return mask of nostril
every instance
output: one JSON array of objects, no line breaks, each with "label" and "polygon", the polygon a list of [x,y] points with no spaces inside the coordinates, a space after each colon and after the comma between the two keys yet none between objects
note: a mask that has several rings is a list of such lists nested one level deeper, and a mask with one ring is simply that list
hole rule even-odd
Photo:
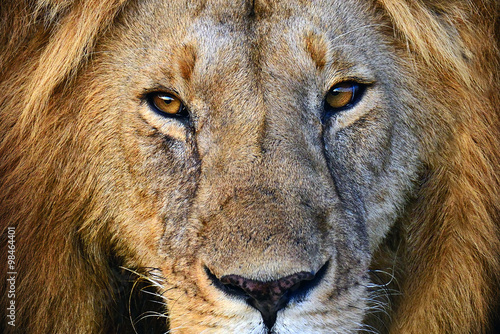
[{"label": "nostril", "polygon": [[276,320],[277,312],[288,304],[290,297],[290,292],[298,288],[302,281],[314,279],[314,275],[309,272],[301,272],[273,281],[265,282],[248,279],[237,275],[229,275],[221,277],[220,281],[226,286],[239,292],[243,291],[247,296],[247,302],[261,313],[264,323],[268,328],[272,328]]},{"label": "nostril", "polygon": [[243,298],[247,300],[248,296],[245,291],[241,288],[237,286],[224,284],[206,267],[205,266],[205,271],[208,277],[214,286],[225,293],[230,296]]},{"label": "nostril", "polygon": [[319,269],[311,280],[304,280],[298,284],[293,287],[290,294],[290,299],[299,302],[306,298],[307,294],[311,291],[318,285],[319,285],[326,273],[330,262],[327,262]]},{"label": "nostril", "polygon": [[317,285],[323,276],[327,265],[325,264],[316,275],[310,272],[299,272],[282,278],[277,280],[264,282],[245,278],[238,275],[229,275],[223,276],[219,279],[206,268],[207,275],[216,287],[229,295],[245,299],[247,303],[257,309],[261,314],[265,324],[268,328],[272,328],[276,320],[277,312],[286,306],[292,297],[293,298],[300,301],[307,293]]}]

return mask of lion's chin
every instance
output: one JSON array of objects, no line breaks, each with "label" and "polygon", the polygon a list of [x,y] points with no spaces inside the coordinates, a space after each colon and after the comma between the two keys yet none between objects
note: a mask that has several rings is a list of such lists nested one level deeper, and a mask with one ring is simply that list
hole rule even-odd
[{"label": "lion's chin", "polygon": [[[204,319],[204,317],[196,317],[190,320],[185,317],[171,323],[171,333],[227,333],[250,334],[262,334],[323,333],[355,333],[361,329],[363,316],[360,311],[355,315],[350,311],[332,313],[330,317],[325,318],[325,314],[308,311],[301,307],[291,307],[279,312],[275,324],[270,328],[265,325],[259,313],[249,309],[247,313],[240,313],[234,314],[230,317],[220,317],[217,319]],[[189,323],[196,324],[192,328]],[[352,306],[353,311],[357,306]]]}]

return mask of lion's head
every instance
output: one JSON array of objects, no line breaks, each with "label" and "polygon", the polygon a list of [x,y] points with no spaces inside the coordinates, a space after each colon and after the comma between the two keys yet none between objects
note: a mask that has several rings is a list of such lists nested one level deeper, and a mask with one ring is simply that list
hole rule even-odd
[{"label": "lion's head", "polygon": [[1,320],[4,333],[22,329],[30,333],[170,332],[175,333],[344,333],[365,332],[416,333],[478,333],[488,329],[499,271],[499,99],[497,38],[495,31],[498,1],[259,1],[58,1],[40,0],[36,5],[29,1],[9,1],[1,10],[1,97],[0,152],[2,248],[6,253],[13,230],[15,250],[14,270],[2,268],[3,276],[15,270],[15,297],[8,296],[12,284],[2,285],[2,308],[15,303],[15,317]]}]

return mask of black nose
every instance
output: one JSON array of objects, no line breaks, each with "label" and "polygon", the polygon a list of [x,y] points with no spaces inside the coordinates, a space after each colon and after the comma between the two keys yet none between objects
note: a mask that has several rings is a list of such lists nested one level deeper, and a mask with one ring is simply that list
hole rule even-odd
[{"label": "black nose", "polygon": [[[276,320],[277,312],[287,305],[294,292],[301,294],[305,294],[313,285],[309,284],[315,277],[314,273],[306,272],[299,272],[274,281],[270,281],[266,282],[249,279],[236,275],[227,275],[220,278],[220,282],[224,285],[215,284],[229,294],[243,296],[251,306],[257,309],[261,313],[264,323],[268,328],[272,328]],[[213,274],[208,273],[212,280],[217,280]]]}]

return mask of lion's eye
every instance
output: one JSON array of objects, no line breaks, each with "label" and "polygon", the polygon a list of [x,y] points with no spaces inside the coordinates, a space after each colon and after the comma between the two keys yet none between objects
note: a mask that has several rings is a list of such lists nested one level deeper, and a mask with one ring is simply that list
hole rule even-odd
[{"label": "lion's eye", "polygon": [[337,112],[343,110],[348,109],[354,106],[360,99],[364,91],[365,86],[357,83],[348,81],[340,83],[332,87],[328,92],[325,99],[325,117],[327,118]]},{"label": "lion's eye", "polygon": [[174,117],[185,117],[189,115],[181,100],[174,95],[169,93],[161,92],[154,92],[147,95],[147,99],[150,106],[153,110],[163,116]]}]

